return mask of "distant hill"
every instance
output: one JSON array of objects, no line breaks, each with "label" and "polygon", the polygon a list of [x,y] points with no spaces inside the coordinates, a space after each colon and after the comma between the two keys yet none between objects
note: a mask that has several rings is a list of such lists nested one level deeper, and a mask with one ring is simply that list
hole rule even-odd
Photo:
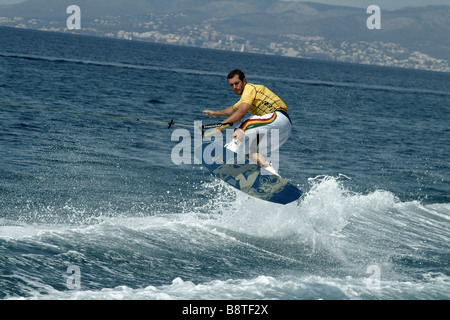
[{"label": "distant hill", "polygon": [[[255,43],[264,43],[268,45],[286,35],[293,35],[301,37],[320,37],[337,43],[345,41],[389,42],[398,44],[412,52],[419,51],[435,58],[450,61],[450,6],[439,6],[411,7],[395,11],[381,10],[381,30],[369,30],[366,26],[366,21],[370,15],[366,13],[365,9],[305,2],[295,2],[264,0],[142,0],[77,0],[76,3],[82,10],[83,25],[100,30],[103,26],[98,24],[96,19],[115,16],[121,29],[132,32],[138,24],[148,22],[157,15],[166,32],[179,33],[186,28],[191,29],[197,26],[207,26],[218,33],[232,35],[244,38]],[[64,9],[76,2],[72,0],[30,0],[16,5],[0,6],[0,17],[32,19],[57,21],[63,24],[68,17]],[[111,32],[118,32],[110,25]]]}]

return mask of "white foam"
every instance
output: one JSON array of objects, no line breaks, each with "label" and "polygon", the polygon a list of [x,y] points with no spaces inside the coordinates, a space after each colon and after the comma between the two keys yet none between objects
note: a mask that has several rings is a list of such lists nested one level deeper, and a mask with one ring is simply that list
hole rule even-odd
[{"label": "white foam", "polygon": [[[142,283],[145,288],[133,288],[122,286],[97,290],[59,291],[47,286],[42,290],[29,289],[32,299],[355,299],[415,299],[442,298],[449,283],[449,277],[442,274],[425,274],[423,280],[405,281],[393,271],[390,255],[402,255],[396,249],[398,245],[416,250],[427,249],[431,240],[436,244],[448,243],[449,204],[422,205],[419,201],[401,202],[390,192],[379,190],[367,194],[355,193],[344,187],[343,178],[323,176],[310,180],[311,187],[299,201],[284,206],[270,203],[249,197],[220,182],[213,182],[206,187],[215,191],[209,194],[210,200],[200,208],[186,208],[186,212],[138,217],[121,217],[105,218],[97,224],[84,226],[37,225],[11,222],[0,218],[0,238],[18,239],[38,236],[44,233],[62,234],[71,233],[70,239],[74,239],[80,234],[94,240],[113,237],[120,242],[126,242],[130,233],[121,231],[125,228],[136,232],[136,242],[144,239],[154,231],[164,235],[164,240],[176,246],[185,243],[197,246],[207,255],[211,249],[222,248],[224,243],[231,242],[279,261],[298,262],[310,248],[309,244],[325,248],[326,253],[317,255],[311,250],[311,256],[306,264],[322,263],[321,258],[339,260],[342,264],[345,275],[329,277],[291,272],[288,278],[276,278],[264,275],[247,279],[230,279],[196,283],[176,277],[170,284],[158,286]],[[366,284],[368,275],[364,276],[368,264],[378,265],[381,270],[381,280],[379,289]],[[427,239],[418,238],[416,231],[426,229]],[[393,247],[384,246],[395,237],[400,237]],[[435,240],[429,235],[439,229]],[[33,284],[30,288],[38,288],[39,284]],[[333,268],[325,264],[320,268]],[[105,241],[105,249],[110,245]],[[330,269],[330,274],[338,274]]]},{"label": "white foam", "polygon": [[12,221],[5,219],[0,219],[0,238],[10,240],[12,239],[16,240],[20,239],[33,237],[47,232],[62,231],[67,230],[69,227],[61,226],[50,225],[40,224],[30,224]]},{"label": "white foam", "polygon": [[114,288],[104,288],[100,290],[75,290],[59,291],[47,286],[45,290],[49,293],[43,294],[37,290],[25,299],[71,300],[125,300],[130,299],[137,300],[141,299],[156,300],[239,300],[274,299],[278,300],[323,299],[396,299],[450,299],[450,293],[444,289],[450,284],[450,277],[440,273],[424,274],[422,281],[395,281],[381,279],[378,283],[373,284],[368,277],[347,277],[341,278],[314,276],[292,277],[288,279],[262,275],[254,278],[242,279],[216,280],[197,284],[191,281],[186,281],[180,278],[175,278],[171,284],[156,286],[150,285],[144,288],[132,288],[125,286],[118,286]]},{"label": "white foam", "polygon": [[311,180],[312,187],[299,202],[295,202],[284,206],[263,201],[245,196],[240,193],[236,194],[236,200],[231,202],[227,209],[216,213],[221,214],[217,221],[218,225],[231,230],[259,237],[286,237],[294,235],[306,237],[324,236],[328,237],[331,235],[338,236],[348,223],[351,217],[368,211],[373,212],[385,211],[394,206],[397,201],[396,197],[388,192],[378,191],[365,195],[353,193],[344,188],[339,178],[325,176]]}]

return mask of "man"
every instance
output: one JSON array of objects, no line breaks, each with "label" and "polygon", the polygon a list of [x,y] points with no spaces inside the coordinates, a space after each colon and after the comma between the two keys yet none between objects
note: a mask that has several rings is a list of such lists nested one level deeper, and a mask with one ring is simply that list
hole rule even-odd
[{"label": "man", "polygon": [[[251,160],[257,163],[273,174],[279,175],[257,149],[273,152],[279,148],[289,137],[291,133],[292,123],[287,113],[287,108],[284,102],[276,95],[265,86],[247,83],[244,73],[240,70],[233,70],[227,75],[228,82],[231,88],[237,95],[241,96],[240,100],[234,105],[219,111],[207,110],[203,111],[204,115],[211,117],[229,116],[225,120],[221,122],[223,124],[240,122],[245,116],[248,111],[251,115],[250,118],[242,122],[239,127],[234,130],[233,139],[225,146],[234,152],[238,152],[242,147],[245,135],[248,137],[249,152],[248,155]],[[224,125],[216,129],[219,133],[224,129]]]}]

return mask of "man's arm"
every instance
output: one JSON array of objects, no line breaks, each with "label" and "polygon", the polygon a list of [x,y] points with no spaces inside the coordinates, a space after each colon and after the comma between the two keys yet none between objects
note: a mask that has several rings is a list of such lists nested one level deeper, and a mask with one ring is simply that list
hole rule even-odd
[{"label": "man's arm", "polygon": [[236,111],[233,107],[231,107],[234,111],[228,118],[221,122],[224,123],[234,123],[232,124],[239,122],[244,118],[246,114],[249,110],[251,106],[250,104],[246,103],[241,103]]},{"label": "man's arm", "polygon": [[222,110],[217,111],[209,110],[205,110],[204,109],[203,114],[212,118],[223,116],[229,116],[233,114],[236,110],[232,106],[229,107]]},{"label": "man's arm", "polygon": [[[242,120],[249,109],[250,109],[251,105],[247,103],[241,103],[236,111],[233,106],[229,107],[219,111],[208,110],[204,110],[203,113],[211,118],[215,117],[224,116],[230,116],[222,122],[220,122],[224,124],[229,123],[236,123]],[[223,131],[223,127],[217,127],[219,128],[215,128],[215,130]]]}]

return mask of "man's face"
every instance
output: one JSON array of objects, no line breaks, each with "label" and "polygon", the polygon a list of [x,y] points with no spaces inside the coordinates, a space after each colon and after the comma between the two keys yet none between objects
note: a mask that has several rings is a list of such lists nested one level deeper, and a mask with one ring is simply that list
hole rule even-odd
[{"label": "man's face", "polygon": [[232,78],[227,80],[229,81],[230,86],[234,92],[238,95],[242,95],[246,83],[246,79],[242,80],[239,79],[239,75],[236,75]]}]

